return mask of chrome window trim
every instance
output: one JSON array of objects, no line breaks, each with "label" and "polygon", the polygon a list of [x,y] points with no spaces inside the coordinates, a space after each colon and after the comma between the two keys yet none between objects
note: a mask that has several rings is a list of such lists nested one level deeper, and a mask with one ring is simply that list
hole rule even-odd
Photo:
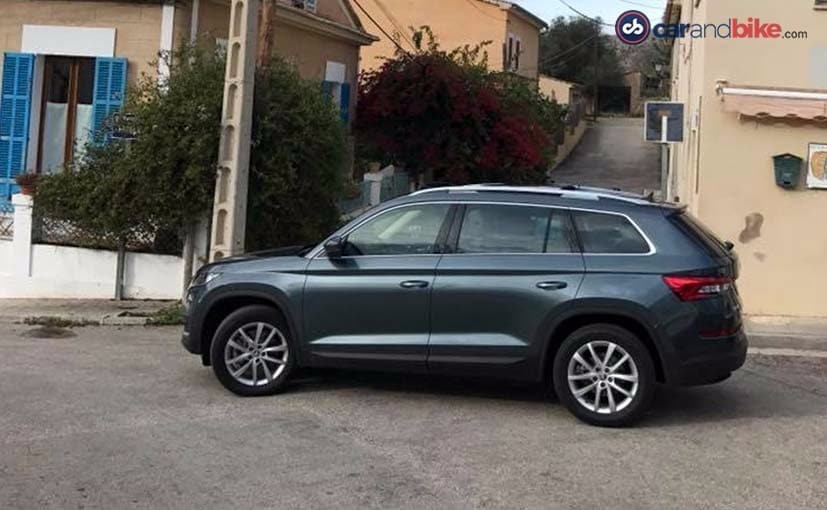
[{"label": "chrome window trim", "polygon": [[[530,256],[565,255],[610,257],[614,256],[627,257],[648,257],[657,253],[656,248],[645,232],[631,217],[624,213],[586,208],[556,205],[539,204],[527,202],[479,201],[469,201],[461,200],[441,200],[414,202],[402,204],[383,210],[364,219],[340,235],[340,237],[345,237],[367,222],[384,214],[401,208],[426,205],[438,205],[442,204],[455,205],[506,205],[528,207],[540,207],[568,211],[578,211],[618,216],[625,218],[637,231],[648,245],[649,251],[645,253],[597,253],[587,252],[565,253],[477,253],[469,254],[453,253],[439,254],[435,253],[427,254],[379,255],[345,256],[340,259],[369,258],[409,257],[442,256],[492,256],[511,255]],[[334,236],[332,234],[304,257],[310,259],[328,259],[323,253],[325,243]]]}]

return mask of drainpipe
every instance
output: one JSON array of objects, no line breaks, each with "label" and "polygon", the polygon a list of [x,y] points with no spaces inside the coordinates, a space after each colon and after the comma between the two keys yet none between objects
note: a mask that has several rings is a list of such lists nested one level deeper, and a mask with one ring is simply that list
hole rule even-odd
[{"label": "drainpipe", "polygon": [[200,0],[192,0],[191,12],[190,31],[190,42],[193,43],[197,39],[199,28],[200,4]]},{"label": "drainpipe", "polygon": [[[162,6],[161,30],[159,49],[162,54],[167,54],[172,51],[173,43],[174,22],[175,14],[175,7],[174,0],[166,0]],[[165,56],[162,55],[158,63],[158,73],[160,78],[168,78],[170,73],[169,66]]]}]

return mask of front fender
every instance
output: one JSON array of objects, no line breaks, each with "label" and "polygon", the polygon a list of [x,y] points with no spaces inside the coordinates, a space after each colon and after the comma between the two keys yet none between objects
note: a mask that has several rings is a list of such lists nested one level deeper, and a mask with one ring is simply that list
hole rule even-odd
[{"label": "front fender", "polygon": [[187,327],[189,335],[200,340],[202,358],[208,359],[211,339],[209,333],[205,334],[206,323],[220,311],[227,316],[222,304],[233,302],[241,306],[253,303],[266,303],[278,309],[287,322],[290,335],[297,344],[297,353],[301,353],[302,325],[302,298],[305,275],[282,273],[263,273],[257,276],[258,282],[249,282],[250,274],[244,275],[244,282],[230,274],[224,274],[209,285],[190,306],[193,313],[187,320]]}]

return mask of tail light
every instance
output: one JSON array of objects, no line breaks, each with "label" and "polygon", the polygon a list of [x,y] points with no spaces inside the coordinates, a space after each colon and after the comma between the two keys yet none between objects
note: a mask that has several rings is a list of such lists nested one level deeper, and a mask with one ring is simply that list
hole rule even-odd
[{"label": "tail light", "polygon": [[691,301],[703,299],[719,295],[728,290],[732,284],[732,279],[724,277],[686,276],[664,276],[663,279],[667,286],[683,301]]}]

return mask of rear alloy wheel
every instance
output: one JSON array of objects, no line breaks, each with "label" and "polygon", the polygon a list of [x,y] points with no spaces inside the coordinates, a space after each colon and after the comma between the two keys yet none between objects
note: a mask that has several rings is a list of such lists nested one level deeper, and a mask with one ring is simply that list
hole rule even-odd
[{"label": "rear alloy wheel", "polygon": [[607,324],[590,326],[575,331],[564,342],[555,358],[554,375],[555,388],[562,402],[580,419],[590,424],[602,426],[620,426],[629,424],[638,419],[648,409],[654,392],[655,380],[654,366],[648,351],[641,341],[630,332],[617,326]]},{"label": "rear alloy wheel", "polygon": [[213,340],[211,354],[215,373],[222,384],[232,392],[245,396],[254,396],[272,394],[281,389],[287,380],[294,364],[294,358],[287,329],[282,318],[274,309],[264,306],[250,306],[238,310],[227,317],[220,325]]}]

